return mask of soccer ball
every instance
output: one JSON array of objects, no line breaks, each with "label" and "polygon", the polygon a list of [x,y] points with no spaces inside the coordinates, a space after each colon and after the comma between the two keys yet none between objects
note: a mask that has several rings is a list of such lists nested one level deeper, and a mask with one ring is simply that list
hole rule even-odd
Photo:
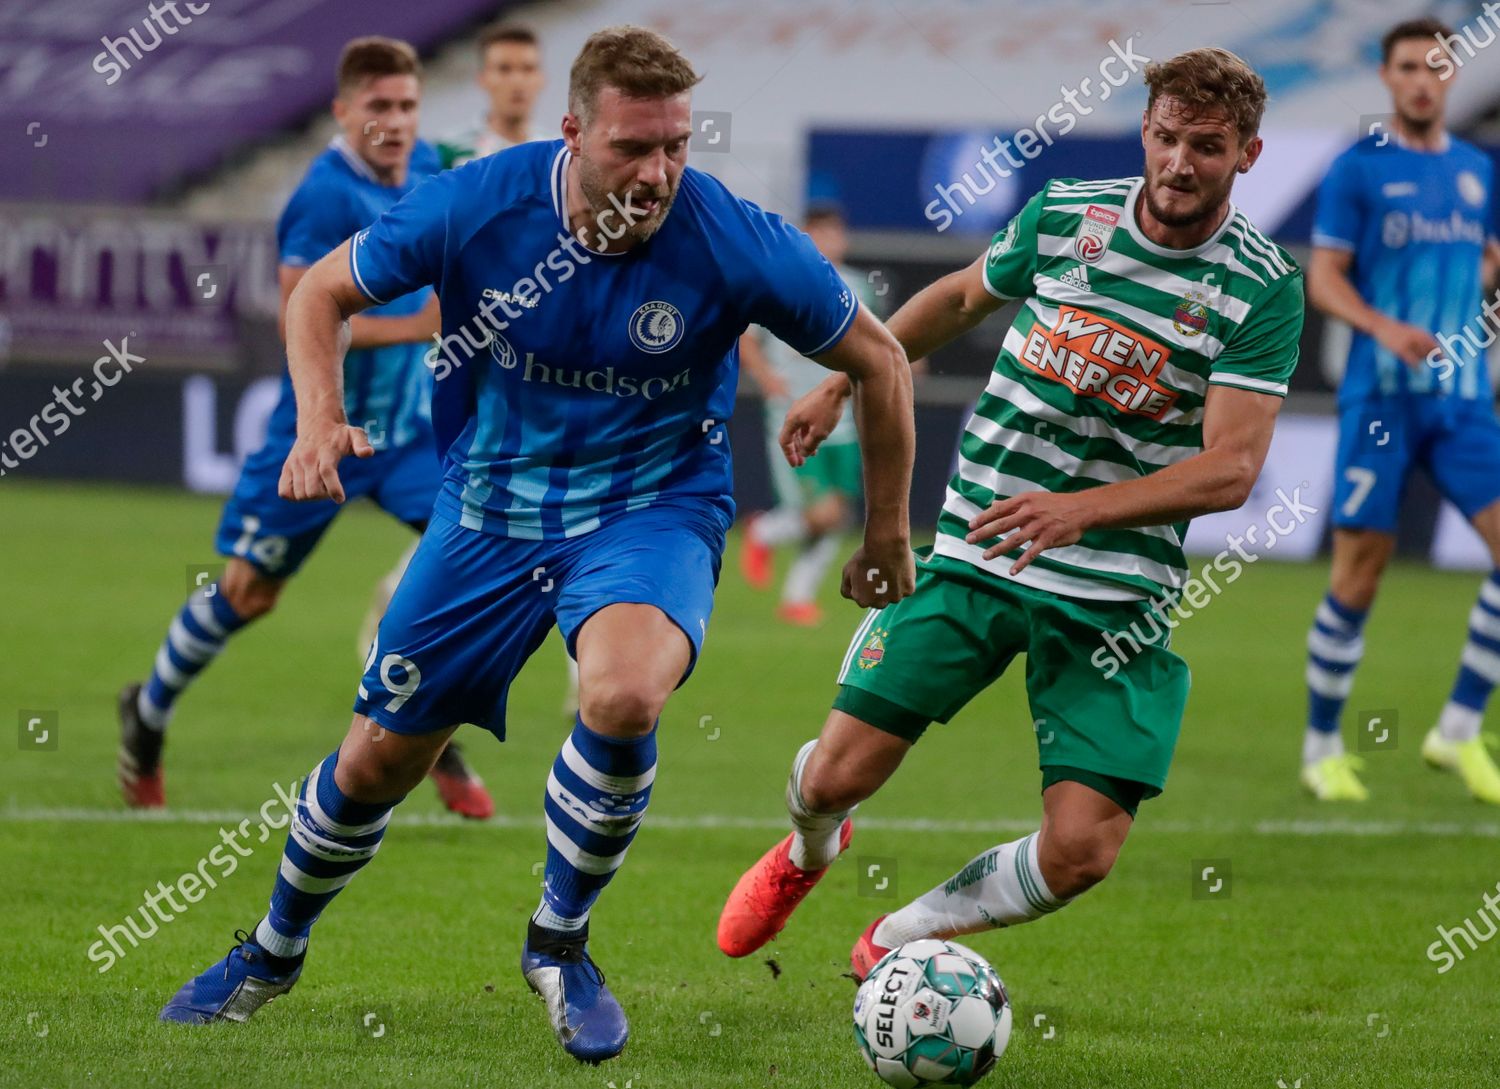
[{"label": "soccer ball", "polygon": [[992,966],[981,956],[957,942],[923,939],[895,948],[876,964],[856,994],[853,1010],[854,1035],[861,1053],[872,1070],[893,1089],[911,1089],[933,1085],[971,1086],[989,1072],[1008,1044],[1012,1025],[1012,1013],[1004,984]]}]

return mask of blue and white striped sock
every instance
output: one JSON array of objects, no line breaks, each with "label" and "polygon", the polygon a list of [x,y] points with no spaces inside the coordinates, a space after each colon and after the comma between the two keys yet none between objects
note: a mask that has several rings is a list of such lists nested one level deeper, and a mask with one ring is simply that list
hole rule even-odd
[{"label": "blue and white striped sock", "polygon": [[1353,684],[1355,670],[1362,656],[1364,645],[1361,632],[1369,612],[1350,608],[1340,603],[1329,593],[1320,603],[1307,639],[1308,657],[1306,680],[1309,691],[1307,736],[1304,743],[1304,763],[1343,752],[1343,748],[1339,733],[1339,719]]},{"label": "blue and white striped sock", "polygon": [[1439,719],[1439,729],[1445,740],[1456,742],[1468,741],[1479,734],[1484,710],[1494,688],[1500,681],[1500,571],[1495,571],[1481,586],[1479,596],[1469,616],[1468,635],[1450,698]]},{"label": "blue and white striped sock", "polygon": [[347,798],[336,785],[334,773],[339,755],[336,750],[315,768],[303,784],[289,831],[267,913],[255,930],[255,940],[275,956],[292,957],[301,955],[307,947],[309,930],[330,901],[375,854],[383,838],[392,808],[402,799],[376,804],[355,802]]},{"label": "blue and white striped sock", "polygon": [[564,932],[577,931],[586,925],[592,905],[622,863],[647,808],[655,773],[657,752],[655,727],[647,735],[630,739],[610,738],[592,731],[578,718],[550,773],[544,803],[548,844],[543,897],[532,920],[545,929]]},{"label": "blue and white striped sock", "polygon": [[136,706],[141,720],[152,729],[164,730],[170,720],[176,699],[206,666],[220,653],[228,637],[247,624],[230,606],[219,585],[215,583],[206,589],[194,591],[172,622],[167,635],[157,653],[151,674],[141,689]]}]

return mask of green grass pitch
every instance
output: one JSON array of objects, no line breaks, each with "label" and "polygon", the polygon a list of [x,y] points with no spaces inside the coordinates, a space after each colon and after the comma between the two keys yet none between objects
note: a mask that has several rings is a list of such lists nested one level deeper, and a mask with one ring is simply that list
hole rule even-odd
[{"label": "green grass pitch", "polygon": [[[241,635],[180,706],[167,749],[168,819],[124,820],[113,782],[115,691],[146,669],[195,565],[211,564],[217,500],[162,492],[6,483],[0,487],[0,685],[7,722],[21,710],[57,712],[57,748],[27,751],[19,731],[0,767],[0,913],[8,927],[0,968],[0,1084],[22,1086],[496,1086],[624,1088],[873,1087],[849,1031],[848,947],[867,921],[945,878],[980,850],[1034,828],[1039,815],[1034,740],[1017,669],[946,728],[936,726],[885,792],[862,809],[854,846],[764,955],[733,963],[716,952],[713,934],[721,901],[741,871],[783,833],[782,782],[796,746],[819,729],[857,609],[832,598],[821,630],[793,630],[772,621],[773,600],[745,589],[729,559],[701,668],[666,708],[654,806],[625,867],[594,912],[594,951],[632,1020],[632,1043],[615,1063],[580,1068],[560,1052],[518,972],[519,941],[537,896],[542,782],[563,735],[561,649],[549,642],[515,686],[504,747],[471,727],[460,733],[497,799],[501,818],[487,826],[448,821],[425,783],[400,810],[382,851],[319,923],[302,983],[247,1024],[196,1030],[156,1023],[158,1007],[183,980],[220,956],[263,909],[281,839],[258,845],[234,874],[104,974],[85,955],[100,927],[137,910],[145,890],[195,868],[229,826],[308,771],[342,736],[359,665],[354,635],[371,586],[404,547],[405,533],[369,509],[351,509],[269,619]],[[1373,621],[1352,709],[1396,712],[1397,749],[1368,755],[1369,804],[1331,809],[1301,795],[1296,778],[1303,709],[1303,634],[1326,577],[1322,567],[1260,564],[1179,630],[1176,646],[1194,668],[1193,696],[1167,795],[1146,805],[1114,875],[1075,905],[1034,925],[970,939],[1007,980],[1018,1015],[1012,1046],[987,1083],[995,1089],[1490,1086],[1497,1082],[1496,1002],[1500,941],[1481,946],[1443,975],[1425,954],[1438,926],[1461,926],[1500,879],[1498,816],[1422,765],[1416,749],[1447,692],[1478,580],[1404,565],[1392,571]],[[1230,862],[1229,895],[1195,899],[1193,873],[1207,860]],[[857,880],[875,864],[885,890]]]}]

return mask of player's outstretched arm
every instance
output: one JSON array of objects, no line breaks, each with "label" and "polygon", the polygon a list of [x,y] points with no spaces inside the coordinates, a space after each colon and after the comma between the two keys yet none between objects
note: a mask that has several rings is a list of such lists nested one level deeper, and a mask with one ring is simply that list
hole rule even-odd
[{"label": "player's outstretched arm", "polygon": [[1308,301],[1322,312],[1348,324],[1357,330],[1371,336],[1410,366],[1420,365],[1427,356],[1438,349],[1437,340],[1426,330],[1391,318],[1367,304],[1359,294],[1349,275],[1353,261],[1353,251],[1314,246],[1309,262],[1306,279]]},{"label": "player's outstretched arm", "polygon": [[363,429],[349,426],[344,410],[342,383],[342,360],[350,339],[349,318],[373,304],[356,288],[349,269],[349,245],[347,241],[308,269],[289,297],[286,309],[287,358],[297,403],[297,438],[284,466],[278,490],[283,498],[298,500],[330,498],[342,503],[346,496],[336,468],[344,456],[370,457],[374,452]]},{"label": "player's outstretched arm", "polygon": [[861,307],[849,330],[833,349],[814,358],[822,365],[843,373],[853,384],[854,409],[864,467],[866,518],[864,541],[844,570],[841,593],[864,607],[880,607],[908,596],[914,588],[915,570],[911,551],[908,506],[915,443],[913,397],[910,370],[905,354],[893,336],[868,309]]},{"label": "player's outstretched arm", "polygon": [[1087,530],[1172,524],[1213,512],[1236,509],[1247,500],[1264,462],[1282,401],[1281,397],[1222,385],[1211,385],[1206,396],[1202,452],[1144,477],[1072,493],[1027,492],[996,502],[971,521],[967,540],[974,543],[1013,533],[1013,537],[985,551],[985,559],[1018,551],[1024,543],[1031,542],[1010,570],[1015,575],[1046,549],[1075,544]]},{"label": "player's outstretched arm", "polygon": [[[983,256],[971,265],[945,276],[917,293],[890,318],[885,326],[899,342],[908,360],[920,360],[977,325],[1005,303],[985,288]],[[786,417],[780,443],[790,465],[799,467],[835,427],[842,414],[845,400],[852,395],[852,387],[846,375],[836,373],[794,404]]]},{"label": "player's outstretched arm", "polygon": [[975,327],[988,316],[1004,305],[1005,301],[987,289],[985,278],[986,256],[982,256],[969,266],[941,278],[916,294],[889,319],[887,326],[903,347],[908,358],[914,360],[924,358]]}]

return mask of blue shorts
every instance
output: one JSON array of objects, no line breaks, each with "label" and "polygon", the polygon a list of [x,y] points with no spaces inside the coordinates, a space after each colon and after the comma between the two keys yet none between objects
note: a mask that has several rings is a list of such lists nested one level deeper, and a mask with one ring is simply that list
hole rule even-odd
[{"label": "blue shorts", "polygon": [[505,739],[505,704],[512,680],[557,623],[572,656],[579,628],[595,611],[615,603],[641,603],[656,606],[684,632],[692,645],[692,661],[682,680],[690,674],[705,637],[724,546],[725,516],[707,504],[668,500],[616,516],[596,531],[568,539],[533,542],[465,528],[436,511],[386,612],[369,655],[354,711],[399,734],[424,734],[462,723],[474,723]]},{"label": "blue shorts", "polygon": [[1500,498],[1500,425],[1488,400],[1466,400],[1450,396],[1410,395],[1403,397],[1375,397],[1340,407],[1340,430],[1336,469],[1333,522],[1337,528],[1366,529],[1394,533],[1409,474],[1416,466],[1424,469],[1440,493],[1469,519]]},{"label": "blue shorts", "polygon": [[[241,557],[271,578],[288,578],[300,568],[342,508],[331,500],[300,502],[283,499],[278,494],[279,477],[295,436],[273,433],[265,444],[247,459],[235,488],[225,506],[214,544],[220,555]],[[367,497],[397,519],[421,530],[429,519],[443,476],[443,466],[430,431],[421,440],[399,447],[379,451],[367,459],[347,457],[337,467],[348,501]]]}]

